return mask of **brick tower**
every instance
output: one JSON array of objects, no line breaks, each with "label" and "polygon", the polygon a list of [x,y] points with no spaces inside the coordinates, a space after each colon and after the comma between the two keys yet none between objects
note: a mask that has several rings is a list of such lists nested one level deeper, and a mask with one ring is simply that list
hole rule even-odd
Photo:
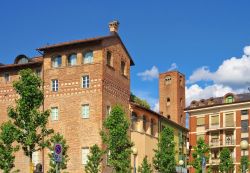
[{"label": "brick tower", "polygon": [[184,112],[185,104],[185,76],[179,72],[177,71],[168,71],[170,72],[161,73],[159,76],[159,109],[161,114],[166,117],[179,124],[183,126],[185,126],[186,118],[186,116]]}]

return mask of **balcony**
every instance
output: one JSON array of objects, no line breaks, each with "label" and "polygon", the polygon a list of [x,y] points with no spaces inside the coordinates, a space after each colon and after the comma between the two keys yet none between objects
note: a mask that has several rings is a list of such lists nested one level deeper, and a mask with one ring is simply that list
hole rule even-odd
[{"label": "balcony", "polygon": [[225,144],[224,142],[225,146],[235,146],[236,144],[234,139],[227,139],[226,137]]},{"label": "balcony", "polygon": [[220,143],[219,139],[212,139],[209,144],[210,148],[215,148],[220,147]]},{"label": "balcony", "polygon": [[218,158],[211,158],[209,162],[210,165],[219,165],[220,161],[220,159]]}]

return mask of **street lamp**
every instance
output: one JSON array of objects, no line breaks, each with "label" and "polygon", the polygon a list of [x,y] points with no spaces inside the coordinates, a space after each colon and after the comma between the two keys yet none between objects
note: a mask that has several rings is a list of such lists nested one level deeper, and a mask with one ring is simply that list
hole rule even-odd
[{"label": "street lamp", "polygon": [[[242,141],[241,141],[240,145],[242,151],[243,149],[243,155],[245,158],[245,152],[248,148],[248,142],[245,140],[244,140]],[[246,165],[244,164],[242,165],[243,169],[242,167],[243,173],[246,173]]]},{"label": "street lamp", "polygon": [[182,173],[182,167],[184,163],[184,161],[183,160],[179,160],[179,164],[181,168],[181,173]]},{"label": "street lamp", "polygon": [[138,153],[138,151],[136,147],[133,147],[132,150],[132,152],[134,156],[134,171],[132,172],[136,173],[136,157]]}]

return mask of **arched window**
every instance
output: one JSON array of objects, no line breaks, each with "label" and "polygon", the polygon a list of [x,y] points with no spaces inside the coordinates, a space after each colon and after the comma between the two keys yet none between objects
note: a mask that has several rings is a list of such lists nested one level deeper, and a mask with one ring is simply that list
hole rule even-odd
[{"label": "arched window", "polygon": [[85,53],[83,57],[83,63],[86,64],[93,63],[93,51],[89,51]]},{"label": "arched window", "polygon": [[51,63],[52,67],[56,68],[61,66],[62,62],[62,60],[61,55],[56,56],[52,57],[52,65]]},{"label": "arched window", "polygon": [[137,130],[137,123],[138,117],[136,113],[134,112],[132,112],[131,122],[132,128],[132,130]]},{"label": "arched window", "polygon": [[155,132],[154,127],[154,121],[155,120],[151,119],[150,124],[150,133],[153,137],[154,135],[154,130]]},{"label": "arched window", "polygon": [[145,115],[143,115],[143,129],[145,133],[147,130],[147,120]]},{"label": "arched window", "polygon": [[18,60],[17,64],[23,64],[28,63],[28,59],[26,58],[20,58],[22,59]]},{"label": "arched window", "polygon": [[68,59],[68,66],[73,66],[77,64],[77,56],[74,52],[74,54],[71,54],[69,55],[67,61]]},{"label": "arched window", "polygon": [[165,85],[171,84],[171,76],[166,76],[165,79]]},{"label": "arched window", "polygon": [[168,96],[167,101],[167,106],[171,105],[170,104],[170,98]]}]

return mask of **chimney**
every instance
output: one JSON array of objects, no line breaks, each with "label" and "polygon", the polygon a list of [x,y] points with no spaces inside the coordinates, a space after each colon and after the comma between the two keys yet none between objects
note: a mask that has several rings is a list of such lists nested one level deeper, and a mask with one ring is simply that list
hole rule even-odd
[{"label": "chimney", "polygon": [[116,32],[114,33],[118,33],[119,23],[119,21],[115,20],[109,23],[109,29],[111,33]]}]

